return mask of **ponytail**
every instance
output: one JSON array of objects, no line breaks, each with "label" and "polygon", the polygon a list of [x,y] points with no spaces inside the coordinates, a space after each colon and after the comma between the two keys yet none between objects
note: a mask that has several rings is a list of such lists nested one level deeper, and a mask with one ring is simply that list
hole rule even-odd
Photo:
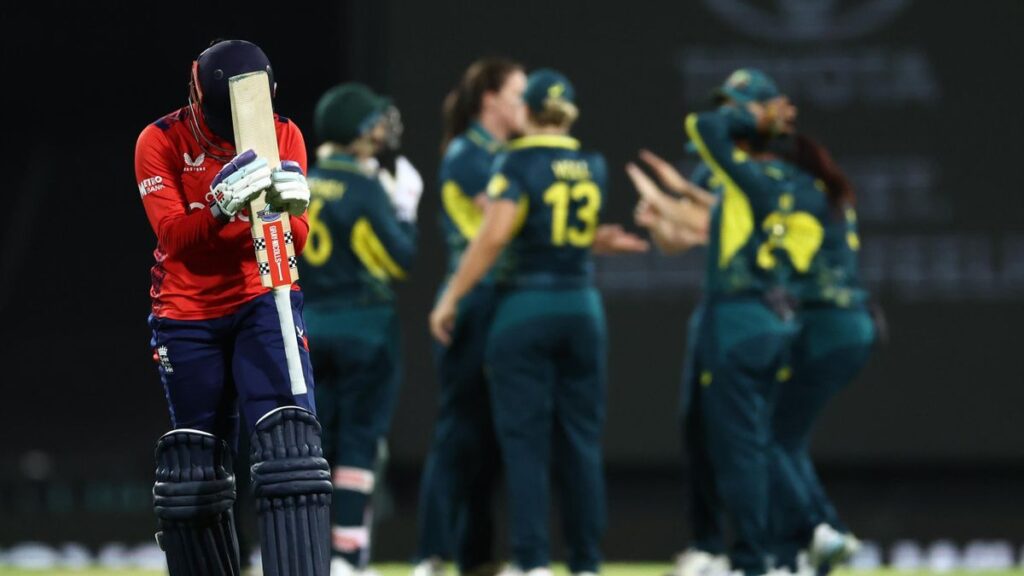
[{"label": "ponytail", "polygon": [[794,139],[794,147],[785,155],[790,162],[819,179],[824,183],[829,204],[833,210],[841,210],[848,206],[854,206],[856,199],[855,192],[848,178],[825,147],[805,134],[795,134]]},{"label": "ponytail", "polygon": [[506,80],[512,73],[523,69],[521,65],[513,61],[500,58],[484,58],[475,62],[469,66],[456,86],[445,98],[442,107],[443,132],[442,151],[447,147],[451,140],[468,129],[473,120],[480,114],[484,93],[500,91]]}]

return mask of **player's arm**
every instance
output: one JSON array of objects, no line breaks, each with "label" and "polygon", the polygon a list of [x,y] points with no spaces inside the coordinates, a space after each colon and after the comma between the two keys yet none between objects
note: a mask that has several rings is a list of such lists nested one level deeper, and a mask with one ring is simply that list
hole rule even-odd
[{"label": "player's arm", "polygon": [[692,113],[686,117],[686,130],[701,157],[715,175],[722,179],[724,183],[731,183],[742,189],[756,189],[764,180],[763,174],[749,160],[748,155],[735,146],[735,139],[756,134],[758,121],[749,110],[728,106],[709,112],[699,113]]},{"label": "player's arm", "polygon": [[480,228],[487,202],[486,188],[490,170],[486,158],[475,158],[469,161],[463,156],[451,166],[449,177],[442,184],[441,197],[443,209],[460,234],[467,240],[472,240]]},{"label": "player's arm", "polygon": [[[661,218],[676,226],[699,235],[706,236],[710,218],[710,206],[693,200],[689,196],[680,198],[671,197],[663,192],[638,166],[629,162],[626,167],[626,171],[638,193],[641,199]],[[686,186],[693,186],[687,181],[678,175],[680,181]]]},{"label": "player's arm", "polygon": [[[709,192],[695,179],[687,179],[671,164],[656,154],[643,148],[639,153],[640,158],[654,173],[664,187],[677,195],[703,206],[710,208],[716,201],[715,195]],[[702,163],[698,168],[706,166]]]},{"label": "player's arm", "polygon": [[707,244],[707,232],[699,232],[681,227],[661,215],[649,204],[645,201],[641,200],[638,204],[634,213],[635,222],[648,230],[655,244],[662,253],[671,254],[682,252],[699,245]]},{"label": "player's arm", "polygon": [[135,158],[136,178],[145,211],[152,228],[157,237],[160,249],[169,256],[176,257],[202,246],[211,240],[222,227],[223,223],[216,218],[210,210],[189,210],[188,203],[172,160],[175,156],[175,152],[161,130],[155,126],[149,126],[141,133],[136,145]]},{"label": "player's arm", "polygon": [[392,279],[405,280],[416,256],[416,229],[413,221],[399,219],[382,185],[376,179],[369,181],[370,188],[364,197],[363,217],[358,220],[353,229],[352,241],[355,252],[369,270],[383,270]]},{"label": "player's arm", "polygon": [[[594,239],[591,249],[594,254],[603,255],[610,255],[634,253],[642,253],[649,250],[649,243],[641,237],[626,231],[621,225],[604,223],[597,226],[595,230]],[[606,162],[601,154],[595,154],[590,163],[593,181],[598,184],[602,199],[601,204],[604,206],[609,187],[609,180]]]},{"label": "player's arm", "polygon": [[430,315],[430,329],[435,338],[443,344],[449,344],[459,301],[486,275],[516,233],[518,202],[523,193],[519,184],[500,170],[500,161],[499,169],[491,179],[487,191],[490,199],[484,212],[483,221],[477,234],[471,241],[447,287]]},{"label": "player's arm", "polygon": [[460,263],[459,268],[449,285],[449,291],[456,300],[460,300],[467,293],[485,276],[514,235],[517,211],[517,202],[505,199],[499,199],[488,203],[485,209],[483,221],[479,232],[470,244]]}]

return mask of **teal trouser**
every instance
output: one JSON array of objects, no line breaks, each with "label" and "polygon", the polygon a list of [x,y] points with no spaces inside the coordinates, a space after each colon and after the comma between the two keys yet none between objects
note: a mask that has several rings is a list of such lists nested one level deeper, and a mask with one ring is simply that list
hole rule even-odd
[{"label": "teal trouser", "polygon": [[794,329],[791,322],[783,321],[759,299],[752,297],[713,301],[706,307],[699,343],[702,426],[718,493],[725,515],[735,530],[735,539],[729,554],[732,567],[749,575],[764,573],[768,567],[769,525],[769,480],[771,441],[771,419],[777,372],[784,364]]},{"label": "teal trouser", "polygon": [[682,437],[683,454],[689,473],[689,486],[687,515],[689,519],[692,536],[691,547],[715,555],[724,554],[725,548],[721,512],[718,495],[715,489],[711,458],[707,448],[701,404],[704,393],[699,381],[702,370],[697,354],[705,303],[701,303],[693,312],[687,325],[686,347],[681,386],[680,429]]},{"label": "teal trouser", "polygon": [[417,561],[432,557],[447,558],[454,556],[462,573],[493,561],[494,526],[493,499],[500,470],[500,456],[492,417],[489,392],[484,370],[486,342],[496,304],[496,291],[492,285],[478,285],[460,303],[450,346],[435,345],[435,360],[440,388],[439,410],[430,451],[424,468],[419,501]]},{"label": "teal trouser", "polygon": [[368,306],[306,306],[306,323],[310,341],[311,359],[318,384],[316,391],[318,414],[323,430],[324,453],[333,470],[335,489],[333,504],[334,525],[348,531],[339,533],[335,530],[333,551],[356,565],[365,565],[368,559],[369,502],[374,485],[373,475],[377,461],[379,439],[387,437],[400,383],[400,337],[398,320],[392,304]]},{"label": "teal trouser", "polygon": [[548,525],[550,502],[550,466],[554,461],[560,494],[563,530],[569,553],[568,564],[571,572],[599,572],[600,556],[599,544],[607,521],[601,443],[605,414],[606,366],[606,326],[600,296],[594,288],[554,290],[512,290],[501,295],[488,343],[486,354],[496,428],[506,470],[511,526],[510,538],[513,560],[524,571],[551,564]]},{"label": "teal trouser", "polygon": [[771,523],[774,537],[773,549],[779,564],[794,568],[797,553],[809,544],[816,524],[827,523],[842,531],[847,531],[816,474],[808,449],[815,421],[829,400],[858,374],[868,359],[875,337],[874,324],[867,310],[821,307],[804,309],[799,316],[801,330],[792,348],[792,379],[781,383],[773,419],[774,446],[773,450]]}]

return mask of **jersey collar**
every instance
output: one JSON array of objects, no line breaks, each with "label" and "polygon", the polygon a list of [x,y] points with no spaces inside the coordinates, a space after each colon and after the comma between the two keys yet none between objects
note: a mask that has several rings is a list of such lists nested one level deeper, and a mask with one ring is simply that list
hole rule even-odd
[{"label": "jersey collar", "polygon": [[508,150],[515,150],[534,147],[558,148],[572,150],[577,150],[581,147],[578,140],[572,137],[564,135],[546,134],[541,134],[522,137],[510,142],[508,146]]},{"label": "jersey collar", "polygon": [[351,155],[339,152],[335,152],[326,157],[320,159],[317,163],[318,168],[329,170],[336,170],[354,172],[362,175],[366,175],[366,170],[359,164],[357,159]]},{"label": "jersey collar", "polygon": [[470,141],[491,153],[495,153],[500,149],[501,145],[479,122],[473,122],[466,131],[466,136]]}]

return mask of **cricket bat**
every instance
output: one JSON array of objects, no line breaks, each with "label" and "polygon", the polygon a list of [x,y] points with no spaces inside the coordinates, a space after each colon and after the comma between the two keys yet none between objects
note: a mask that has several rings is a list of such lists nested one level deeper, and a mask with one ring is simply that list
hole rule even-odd
[{"label": "cricket bat", "polygon": [[[256,260],[262,285],[272,289],[284,343],[289,377],[293,394],[302,394],[307,392],[290,301],[291,284],[298,279],[297,263],[288,212],[272,212],[264,199],[265,193],[261,193],[248,207]],[[263,70],[234,76],[229,79],[229,90],[236,150],[241,151],[252,149],[258,156],[266,159],[272,170],[280,164],[280,159],[268,75]]]}]

